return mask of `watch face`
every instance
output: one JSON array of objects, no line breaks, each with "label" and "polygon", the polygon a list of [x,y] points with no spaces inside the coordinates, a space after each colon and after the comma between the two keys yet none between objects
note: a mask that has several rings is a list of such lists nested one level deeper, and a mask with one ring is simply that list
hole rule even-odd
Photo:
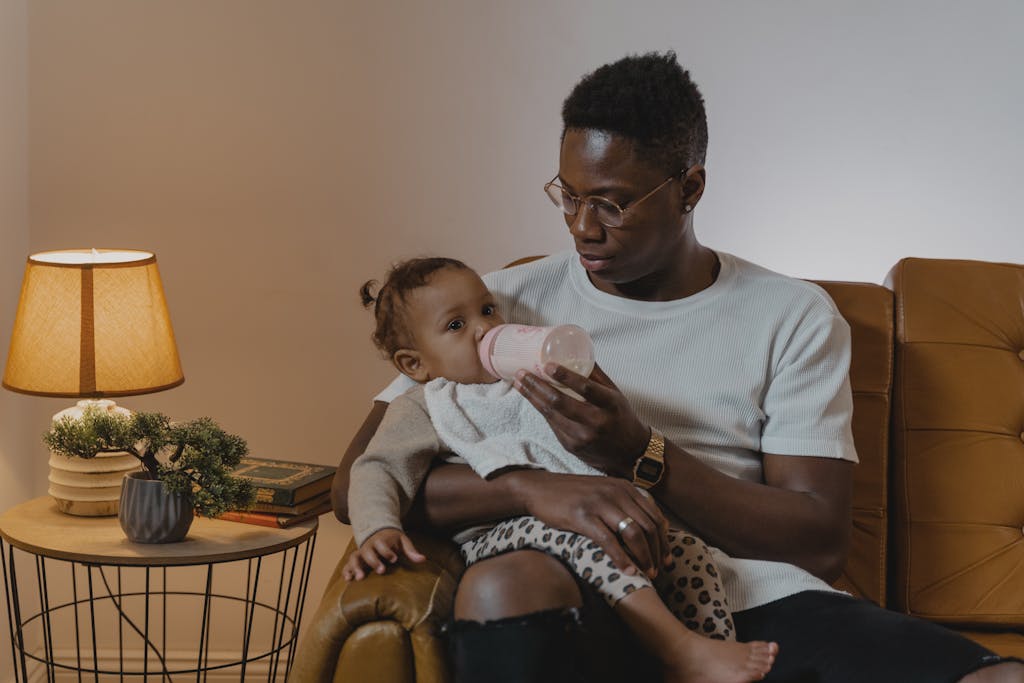
[{"label": "watch face", "polygon": [[658,482],[664,469],[664,463],[658,461],[651,458],[643,458],[639,463],[636,470],[636,474],[637,478],[652,482]]}]

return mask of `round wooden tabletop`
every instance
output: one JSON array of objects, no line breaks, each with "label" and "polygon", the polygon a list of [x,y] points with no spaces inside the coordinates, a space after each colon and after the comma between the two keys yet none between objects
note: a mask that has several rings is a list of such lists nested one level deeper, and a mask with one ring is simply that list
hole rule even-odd
[{"label": "round wooden tabletop", "polygon": [[298,545],[314,533],[318,526],[316,517],[287,528],[278,529],[249,524],[196,517],[184,541],[164,544],[142,544],[129,542],[115,517],[79,517],[60,512],[52,498],[45,496],[17,505],[0,515],[0,536],[14,547],[39,556],[93,564],[147,566],[176,566],[224,562],[266,555]]}]

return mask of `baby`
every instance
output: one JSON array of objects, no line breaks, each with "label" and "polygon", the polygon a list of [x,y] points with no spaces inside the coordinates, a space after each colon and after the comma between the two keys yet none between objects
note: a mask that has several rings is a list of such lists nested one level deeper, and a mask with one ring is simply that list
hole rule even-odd
[{"label": "baby", "polygon": [[[453,259],[425,257],[396,265],[374,298],[370,281],[361,288],[364,306],[375,304],[375,342],[401,372],[419,384],[392,401],[373,439],[351,468],[349,508],[357,550],[351,554],[342,572],[346,580],[361,580],[369,570],[381,573],[402,557],[416,563],[425,559],[402,529],[401,520],[436,457],[454,452],[483,477],[497,476],[508,467],[538,467],[566,473],[602,475],[562,448],[544,419],[509,383],[497,380],[484,370],[477,351],[479,341],[489,329],[504,322],[487,287],[473,270]],[[534,517],[523,516],[455,535],[468,564],[523,547],[543,551],[561,559],[577,576],[597,590],[662,663],[666,682],[714,681],[724,683],[743,683],[762,679],[771,668],[778,648],[774,642],[738,643],[711,554],[703,542],[686,532],[670,529],[667,566],[652,580],[633,567],[621,572],[597,544],[585,536],[549,527]]]}]

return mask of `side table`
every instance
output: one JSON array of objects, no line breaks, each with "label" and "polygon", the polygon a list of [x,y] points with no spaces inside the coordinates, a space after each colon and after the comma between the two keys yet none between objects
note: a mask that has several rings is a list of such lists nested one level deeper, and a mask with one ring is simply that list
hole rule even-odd
[{"label": "side table", "polygon": [[77,517],[61,513],[52,499],[44,496],[16,506],[0,515],[0,551],[15,673],[18,681],[44,680],[189,680],[284,681],[291,669],[318,526],[315,518],[284,530],[196,517],[184,542],[167,544],[138,544],[127,541],[115,517]]}]

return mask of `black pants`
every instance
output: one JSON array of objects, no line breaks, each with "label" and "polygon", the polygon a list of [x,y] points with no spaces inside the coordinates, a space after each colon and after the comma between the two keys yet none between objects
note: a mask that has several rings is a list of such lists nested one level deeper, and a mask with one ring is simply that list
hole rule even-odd
[{"label": "black pants", "polygon": [[[740,641],[762,640],[779,642],[780,653],[766,681],[801,683],[953,683],[978,668],[1004,661],[986,649],[944,627],[876,607],[873,603],[834,593],[812,591],[797,594],[773,603],[733,614]],[[601,598],[584,584],[580,586],[585,601],[581,609],[553,611],[487,623],[456,622],[447,630],[457,683],[530,683],[581,682],[604,683],[660,681],[655,660],[645,652]]]},{"label": "black pants", "polygon": [[484,623],[456,621],[446,629],[456,683],[604,683],[660,681],[657,662],[647,655],[601,596],[587,584],[580,583],[583,605],[579,608],[549,611]]},{"label": "black pants", "polygon": [[837,593],[809,591],[733,615],[740,640],[774,640],[779,643],[780,651],[772,670],[764,680],[791,683],[863,683],[868,681],[883,683],[953,683],[978,669],[1004,660],[978,644],[940,625],[881,608],[870,602]]}]

